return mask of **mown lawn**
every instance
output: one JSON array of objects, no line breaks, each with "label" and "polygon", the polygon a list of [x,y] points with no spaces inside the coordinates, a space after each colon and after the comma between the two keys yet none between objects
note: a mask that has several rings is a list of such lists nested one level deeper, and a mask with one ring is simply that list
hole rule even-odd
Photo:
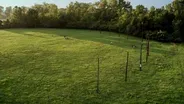
[{"label": "mown lawn", "polygon": [[[168,44],[151,41],[151,47],[149,61],[148,63],[145,62],[146,52],[146,41],[144,42],[143,59],[143,71],[139,71],[139,67],[140,39],[132,37],[127,37],[125,34],[120,37],[116,33],[102,32],[101,35],[99,31],[79,30],[55,29],[8,29],[4,30],[0,30],[0,103],[5,104],[82,104],[146,104],[150,103],[159,104],[184,104],[184,48],[183,44],[174,45],[169,43]],[[100,93],[96,94],[96,84],[97,62],[98,55],[100,58]],[[127,50],[130,53],[128,77],[128,82],[124,82],[126,59],[126,54]],[[62,36],[69,36],[68,41]],[[136,46],[136,48],[132,48],[132,44]]]}]

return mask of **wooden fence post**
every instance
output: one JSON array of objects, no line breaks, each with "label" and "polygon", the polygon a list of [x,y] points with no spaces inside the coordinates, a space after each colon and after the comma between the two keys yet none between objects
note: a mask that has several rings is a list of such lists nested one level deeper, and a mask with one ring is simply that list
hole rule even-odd
[{"label": "wooden fence post", "polygon": [[128,76],[128,66],[129,56],[129,52],[127,52],[127,59],[126,63],[125,76],[125,82],[127,82]]},{"label": "wooden fence post", "polygon": [[100,92],[99,87],[99,80],[100,74],[99,76],[100,72],[100,60],[98,56],[98,64],[97,77],[97,85],[96,88],[97,86],[96,91],[98,94]]},{"label": "wooden fence post", "polygon": [[150,41],[148,36],[147,43],[147,51],[146,58],[146,62],[148,62],[148,59],[150,54],[149,50],[150,52],[150,44],[149,40]]},{"label": "wooden fence post", "polygon": [[141,43],[140,52],[140,71],[142,71],[142,53],[143,43],[144,39],[143,38],[144,38],[143,33],[143,25],[144,23],[142,21],[141,27],[142,39]]},{"label": "wooden fence post", "polygon": [[142,71],[142,53],[143,43],[141,43],[140,52],[140,71]]}]

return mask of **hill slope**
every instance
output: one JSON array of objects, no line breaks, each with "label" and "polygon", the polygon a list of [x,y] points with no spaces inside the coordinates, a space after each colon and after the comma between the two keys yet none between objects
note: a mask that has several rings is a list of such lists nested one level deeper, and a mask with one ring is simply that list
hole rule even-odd
[{"label": "hill slope", "polygon": [[[180,104],[184,103],[184,68],[183,63],[184,49],[183,45],[164,44],[152,41],[150,53],[149,62],[145,64],[145,57],[146,53],[144,44],[143,57],[143,71],[139,72],[139,65],[140,39],[132,37],[128,37],[128,41],[126,35],[123,35],[119,38],[117,33],[102,32],[102,35],[98,31],[78,30],[41,29],[10,29],[6,30],[0,30],[0,103],[8,103],[19,104],[23,103],[58,104],[67,104],[71,103],[82,104],[110,104],[114,103],[121,104],[150,103],[167,103]],[[97,60],[98,56],[100,56],[100,94],[96,94],[96,86]],[[127,50],[130,54],[129,68],[128,75],[128,82],[124,81],[125,72],[126,54]],[[69,37],[69,39],[64,39],[63,35]],[[136,48],[132,48],[132,44],[136,46]]]}]

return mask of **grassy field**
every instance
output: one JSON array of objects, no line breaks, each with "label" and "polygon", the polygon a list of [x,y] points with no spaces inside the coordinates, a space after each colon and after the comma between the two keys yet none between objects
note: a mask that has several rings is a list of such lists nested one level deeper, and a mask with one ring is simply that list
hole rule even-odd
[{"label": "grassy field", "polygon": [[[9,29],[5,30],[0,30],[0,103],[3,104],[76,104],[154,104],[184,104],[184,46],[181,44],[177,45],[171,44],[167,44],[151,41],[149,62],[145,63],[146,50],[145,46],[146,42],[144,42],[143,59],[143,71],[139,71],[139,67],[140,39],[131,37],[127,40],[127,36],[123,35],[119,38],[117,33],[102,32],[85,30],[45,29]],[[100,59],[100,93],[96,94],[97,59],[99,55]],[[125,74],[126,56],[127,50],[130,54],[128,76],[128,82],[124,81]],[[65,35],[69,37],[68,41],[64,38]],[[136,46],[136,48],[132,48],[132,44]]]}]

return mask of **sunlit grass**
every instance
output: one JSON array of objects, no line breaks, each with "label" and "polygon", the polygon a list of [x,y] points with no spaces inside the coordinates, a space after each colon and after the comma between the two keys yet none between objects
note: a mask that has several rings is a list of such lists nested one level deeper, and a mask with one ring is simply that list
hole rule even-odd
[{"label": "sunlit grass", "polygon": [[[163,104],[167,103],[180,104],[184,103],[184,68],[183,64],[184,50],[184,45],[179,45],[175,46],[171,44],[164,44],[152,41],[151,44],[151,55],[148,63],[145,63],[146,48],[144,44],[143,57],[143,71],[139,72],[139,55],[140,39],[133,37],[129,37],[128,41],[126,35],[122,35],[119,38],[117,33],[102,32],[102,34],[98,31],[81,30],[37,29],[9,29],[5,30],[0,30],[0,103],[10,103],[14,104],[29,103],[35,104],[39,103],[44,104],[70,104],[68,103],[82,104],[91,103],[102,104],[106,103],[110,104],[115,103],[121,104],[150,103],[159,103]],[[97,59],[98,55],[100,58],[100,94],[96,94],[96,81]],[[127,83],[124,82],[124,72],[126,60],[126,51],[130,52],[130,57],[128,79]],[[63,36],[68,36],[69,40],[65,40]],[[136,48],[132,48],[132,44],[136,46]]]}]

